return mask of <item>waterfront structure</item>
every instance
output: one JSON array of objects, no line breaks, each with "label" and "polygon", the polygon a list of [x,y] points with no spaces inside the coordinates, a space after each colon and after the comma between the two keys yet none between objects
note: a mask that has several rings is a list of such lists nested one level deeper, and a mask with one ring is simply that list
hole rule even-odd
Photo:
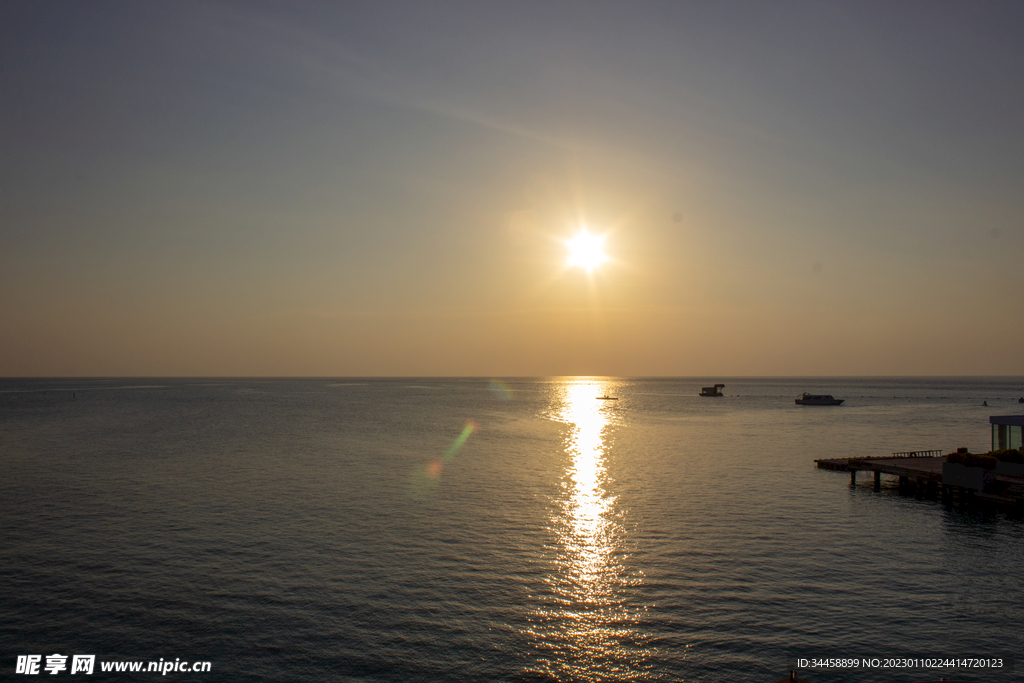
[{"label": "waterfront structure", "polygon": [[1021,448],[1024,443],[1022,436],[1024,429],[1024,415],[1010,415],[1006,416],[990,416],[989,420],[991,425],[992,443],[991,450],[997,450]]}]

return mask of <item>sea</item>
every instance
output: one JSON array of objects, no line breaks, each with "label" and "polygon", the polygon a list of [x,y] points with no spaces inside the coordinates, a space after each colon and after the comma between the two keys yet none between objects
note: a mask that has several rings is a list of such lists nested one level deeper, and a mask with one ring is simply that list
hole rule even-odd
[{"label": "sea", "polygon": [[[807,682],[1022,681],[1024,633],[1024,520],[1010,511],[901,496],[895,481],[850,483],[849,474],[817,469],[813,460],[918,450],[991,449],[990,415],[1023,414],[1024,378],[559,378],[0,379],[0,676],[1,680],[356,681],[777,681],[795,670]],[[842,406],[798,406],[793,400],[805,391],[846,399]],[[723,397],[699,397],[700,388],[724,382]]]}]

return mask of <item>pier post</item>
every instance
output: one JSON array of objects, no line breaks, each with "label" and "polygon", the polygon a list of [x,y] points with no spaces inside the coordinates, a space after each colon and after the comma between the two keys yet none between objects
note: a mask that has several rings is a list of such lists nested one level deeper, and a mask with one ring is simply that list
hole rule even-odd
[{"label": "pier post", "polygon": [[850,470],[850,485],[852,486],[856,486],[856,474],[857,470],[851,467]]},{"label": "pier post", "polygon": [[874,474],[874,490],[880,490],[881,476],[881,472],[875,469]]}]

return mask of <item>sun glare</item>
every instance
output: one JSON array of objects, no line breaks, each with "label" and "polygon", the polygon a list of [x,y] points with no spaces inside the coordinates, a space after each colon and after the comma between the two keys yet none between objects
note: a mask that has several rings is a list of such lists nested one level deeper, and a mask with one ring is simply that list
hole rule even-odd
[{"label": "sun glare", "polygon": [[565,242],[569,250],[568,266],[584,268],[589,273],[597,267],[609,259],[603,250],[605,236],[592,235],[584,228],[572,239]]}]

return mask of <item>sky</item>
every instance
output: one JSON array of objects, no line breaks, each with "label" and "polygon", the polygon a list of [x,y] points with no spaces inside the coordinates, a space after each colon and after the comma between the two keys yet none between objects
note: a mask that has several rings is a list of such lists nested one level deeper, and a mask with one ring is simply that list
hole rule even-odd
[{"label": "sky", "polygon": [[[567,2],[7,2],[0,4],[0,376],[647,376],[1024,375],[1024,4],[1016,2]],[[608,261],[592,271],[568,266],[567,242],[583,228],[603,238]]]}]

